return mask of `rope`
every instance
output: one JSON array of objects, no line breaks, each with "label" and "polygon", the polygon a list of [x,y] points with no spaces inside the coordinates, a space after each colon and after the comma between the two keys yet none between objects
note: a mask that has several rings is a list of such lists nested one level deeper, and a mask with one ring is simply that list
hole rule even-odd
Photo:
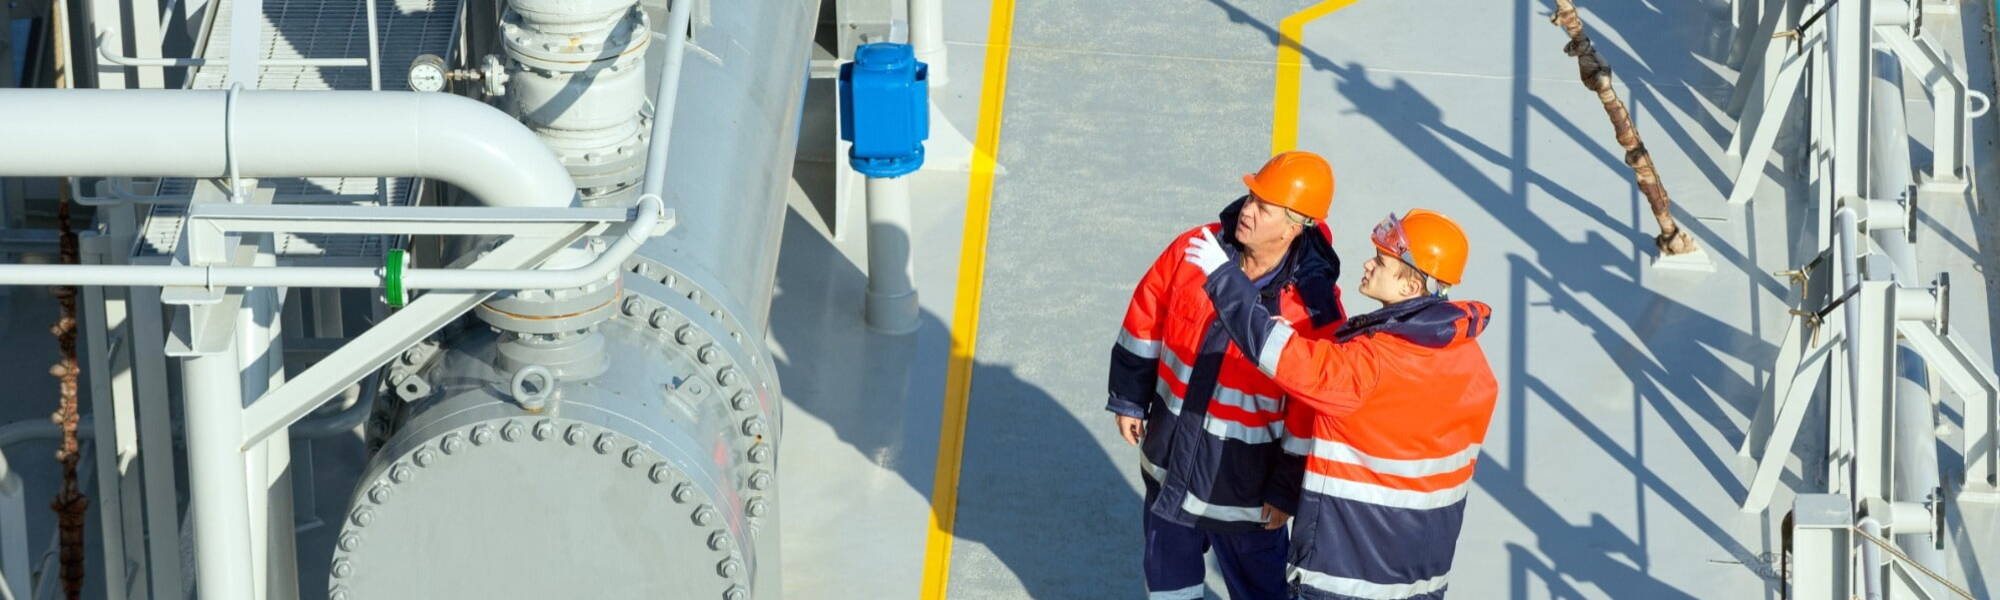
[{"label": "rope", "polygon": [[1949,589],[1953,593],[1967,600],[1977,600],[1971,593],[1902,553],[1899,549],[1891,543],[1876,536],[1872,535],[1853,525],[1849,525],[1849,529],[1861,538],[1877,545],[1904,563]]}]

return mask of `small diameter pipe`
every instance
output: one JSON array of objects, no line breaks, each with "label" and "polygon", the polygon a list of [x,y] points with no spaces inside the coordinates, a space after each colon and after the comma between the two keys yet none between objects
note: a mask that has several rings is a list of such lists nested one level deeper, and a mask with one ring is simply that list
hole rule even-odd
[{"label": "small diameter pipe", "polygon": [[[385,286],[384,269],[353,267],[258,267],[224,266],[97,265],[16,265],[0,265],[0,285],[199,287],[377,288]],[[426,268],[404,270],[402,286],[407,289],[506,290],[533,289],[560,289],[580,287],[609,275],[635,253],[659,223],[663,212],[658,196],[642,196],[635,217],[609,249],[587,264],[578,268],[550,270],[449,269]]]},{"label": "small diameter pipe", "polygon": [[663,196],[669,144],[672,132],[692,10],[691,0],[673,0],[670,6],[669,22],[664,33],[667,40],[666,54],[654,100],[655,107],[642,188],[642,195]]}]

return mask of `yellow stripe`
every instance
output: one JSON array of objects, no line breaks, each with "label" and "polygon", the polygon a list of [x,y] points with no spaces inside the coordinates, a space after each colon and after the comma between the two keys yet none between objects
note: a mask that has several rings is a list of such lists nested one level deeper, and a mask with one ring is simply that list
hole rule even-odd
[{"label": "yellow stripe", "polygon": [[1300,40],[1304,26],[1309,22],[1326,16],[1352,4],[1358,0],[1325,0],[1280,21],[1278,52],[1273,110],[1273,123],[1271,155],[1294,149],[1297,144],[1301,69],[1303,64]]},{"label": "yellow stripe", "polygon": [[993,0],[974,153],[972,162],[954,310],[951,325],[951,343],[927,538],[925,565],[920,597],[926,600],[942,600],[947,594],[967,404],[969,396],[983,280],[984,254],[988,232],[988,216],[1003,109],[1014,0]]}]

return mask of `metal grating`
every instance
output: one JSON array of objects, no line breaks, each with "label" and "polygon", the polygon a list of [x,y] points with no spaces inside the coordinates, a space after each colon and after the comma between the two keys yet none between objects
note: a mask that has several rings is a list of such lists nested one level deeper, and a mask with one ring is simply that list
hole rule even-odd
[{"label": "metal grating", "polygon": [[[365,58],[367,54],[366,3],[360,0],[264,0],[263,59],[329,58]],[[457,0],[377,0],[382,89],[404,90],[409,65],[420,53],[450,57],[456,36]],[[378,178],[315,178],[270,178],[259,180],[259,188],[276,188],[274,203],[377,205]],[[387,240],[377,236],[284,235],[275,241],[281,261],[313,260],[315,264],[376,261],[387,249]],[[259,89],[298,90],[369,90],[368,67],[307,67],[259,65]],[[175,251],[185,217],[185,207],[173,204],[153,204],[134,249],[135,257],[168,257]],[[227,58],[232,27],[227,17],[235,0],[218,0],[211,10],[218,16],[201,56],[205,58]],[[227,65],[197,67],[189,87],[196,89],[223,89],[227,74]],[[387,179],[389,205],[411,205],[418,189],[411,178]],[[157,195],[186,198],[192,195],[196,183],[189,179],[161,180]]]}]

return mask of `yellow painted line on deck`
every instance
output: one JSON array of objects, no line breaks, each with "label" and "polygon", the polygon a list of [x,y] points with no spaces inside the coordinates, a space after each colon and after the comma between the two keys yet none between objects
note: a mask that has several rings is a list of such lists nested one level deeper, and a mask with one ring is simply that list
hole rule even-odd
[{"label": "yellow painted line on deck", "polygon": [[976,137],[971,169],[951,331],[948,367],[931,504],[930,519],[925,548],[925,562],[920,597],[926,600],[942,600],[947,595],[968,400],[973,370],[988,229],[988,218],[1002,116],[1014,9],[1014,0],[993,0],[992,4]]},{"label": "yellow painted line on deck", "polygon": [[1297,147],[1301,73],[1303,62],[1301,49],[1303,28],[1307,23],[1324,17],[1352,4],[1358,0],[1326,0],[1280,20],[1273,112],[1273,124],[1271,154],[1275,154],[1293,149]]}]

